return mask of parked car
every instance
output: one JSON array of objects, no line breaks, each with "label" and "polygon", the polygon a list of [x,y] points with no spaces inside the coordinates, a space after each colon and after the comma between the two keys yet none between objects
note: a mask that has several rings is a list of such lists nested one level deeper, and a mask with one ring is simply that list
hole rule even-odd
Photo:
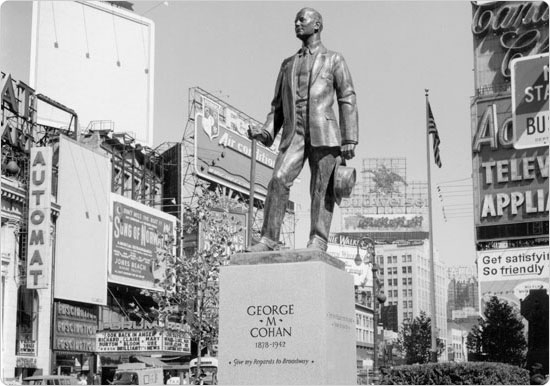
[{"label": "parked car", "polygon": [[78,382],[77,378],[71,376],[63,375],[39,375],[27,377],[23,379],[23,385],[76,385]]}]

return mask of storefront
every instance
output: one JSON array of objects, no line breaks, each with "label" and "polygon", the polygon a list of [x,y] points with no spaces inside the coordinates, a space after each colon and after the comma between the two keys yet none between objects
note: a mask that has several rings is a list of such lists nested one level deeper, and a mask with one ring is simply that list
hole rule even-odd
[{"label": "storefront", "polygon": [[95,352],[96,348],[96,334],[98,327],[98,317],[97,306],[81,304],[56,300],[54,304],[54,323],[52,337],[52,347],[53,351],[52,362],[52,374],[73,374],[97,372],[97,365]]}]

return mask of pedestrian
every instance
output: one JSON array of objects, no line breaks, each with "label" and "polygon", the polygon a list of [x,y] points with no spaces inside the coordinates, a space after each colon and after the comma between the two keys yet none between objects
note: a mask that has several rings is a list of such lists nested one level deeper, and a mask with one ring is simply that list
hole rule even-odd
[{"label": "pedestrian", "polygon": [[[280,231],[289,198],[290,188],[308,158],[311,174],[310,192],[311,198],[311,228],[307,248],[326,251],[334,205],[339,199],[334,192],[334,171],[341,162],[341,156],[346,160],[353,158],[358,140],[358,116],[355,93],[350,73],[342,55],[326,49],[320,39],[323,23],[321,13],[311,8],[303,8],[297,14],[294,22],[295,34],[302,42],[302,48],[294,55],[284,60],[277,79],[275,93],[267,119],[262,127],[250,127],[248,134],[251,139],[256,139],[268,147],[272,145],[278,133],[282,130],[279,152],[268,188],[264,210],[264,219],[259,243],[249,248],[248,252],[260,252],[276,249],[279,241]],[[336,98],[339,110],[339,124],[332,107]]]},{"label": "pedestrian", "polygon": [[77,383],[79,385],[87,385],[88,383],[86,377],[86,375],[84,373],[80,373],[79,376]]}]

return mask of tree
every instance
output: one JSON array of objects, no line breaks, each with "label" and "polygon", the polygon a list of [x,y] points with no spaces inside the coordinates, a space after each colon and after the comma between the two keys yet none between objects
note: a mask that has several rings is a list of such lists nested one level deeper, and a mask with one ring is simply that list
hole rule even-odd
[{"label": "tree", "polygon": [[188,326],[191,337],[197,344],[198,352],[198,369],[200,373],[200,361],[202,348],[209,347],[218,340],[218,320],[219,288],[218,277],[220,267],[228,263],[230,255],[236,250],[231,238],[239,231],[235,226],[236,221],[228,211],[215,211],[211,209],[225,207],[219,194],[199,186],[198,198],[194,204],[182,204],[182,222],[179,228],[183,239],[190,235],[201,234],[202,244],[191,253],[181,256],[174,253],[174,242],[167,242],[160,254],[158,264],[165,265],[165,276],[157,283],[161,291],[145,290],[141,291],[152,298],[157,305],[146,315],[164,323],[171,321],[183,322]]},{"label": "tree", "polygon": [[[422,363],[427,363],[430,361],[431,339],[431,318],[427,317],[425,312],[421,311],[420,315],[413,319],[413,321],[409,323],[404,322],[398,336],[397,344],[401,351],[405,353],[405,360],[407,364]],[[436,339],[438,353],[440,355],[444,348],[443,342],[438,338]]]},{"label": "tree", "polygon": [[505,301],[493,296],[486,304],[484,315],[484,319],[480,319],[478,325],[473,327],[468,336],[468,348],[469,352],[481,354],[488,361],[506,363],[520,366],[524,362],[527,345],[524,333],[524,325],[517,311]]}]

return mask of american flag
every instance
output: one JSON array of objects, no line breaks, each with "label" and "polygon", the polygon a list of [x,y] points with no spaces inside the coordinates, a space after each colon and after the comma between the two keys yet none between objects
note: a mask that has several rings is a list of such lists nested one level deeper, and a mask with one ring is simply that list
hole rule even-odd
[{"label": "american flag", "polygon": [[440,157],[439,144],[440,146],[440,140],[437,128],[429,102],[428,103],[428,113],[429,113],[427,125],[428,125],[428,135],[433,134],[433,145],[434,159],[436,164],[440,169],[442,165]]}]

